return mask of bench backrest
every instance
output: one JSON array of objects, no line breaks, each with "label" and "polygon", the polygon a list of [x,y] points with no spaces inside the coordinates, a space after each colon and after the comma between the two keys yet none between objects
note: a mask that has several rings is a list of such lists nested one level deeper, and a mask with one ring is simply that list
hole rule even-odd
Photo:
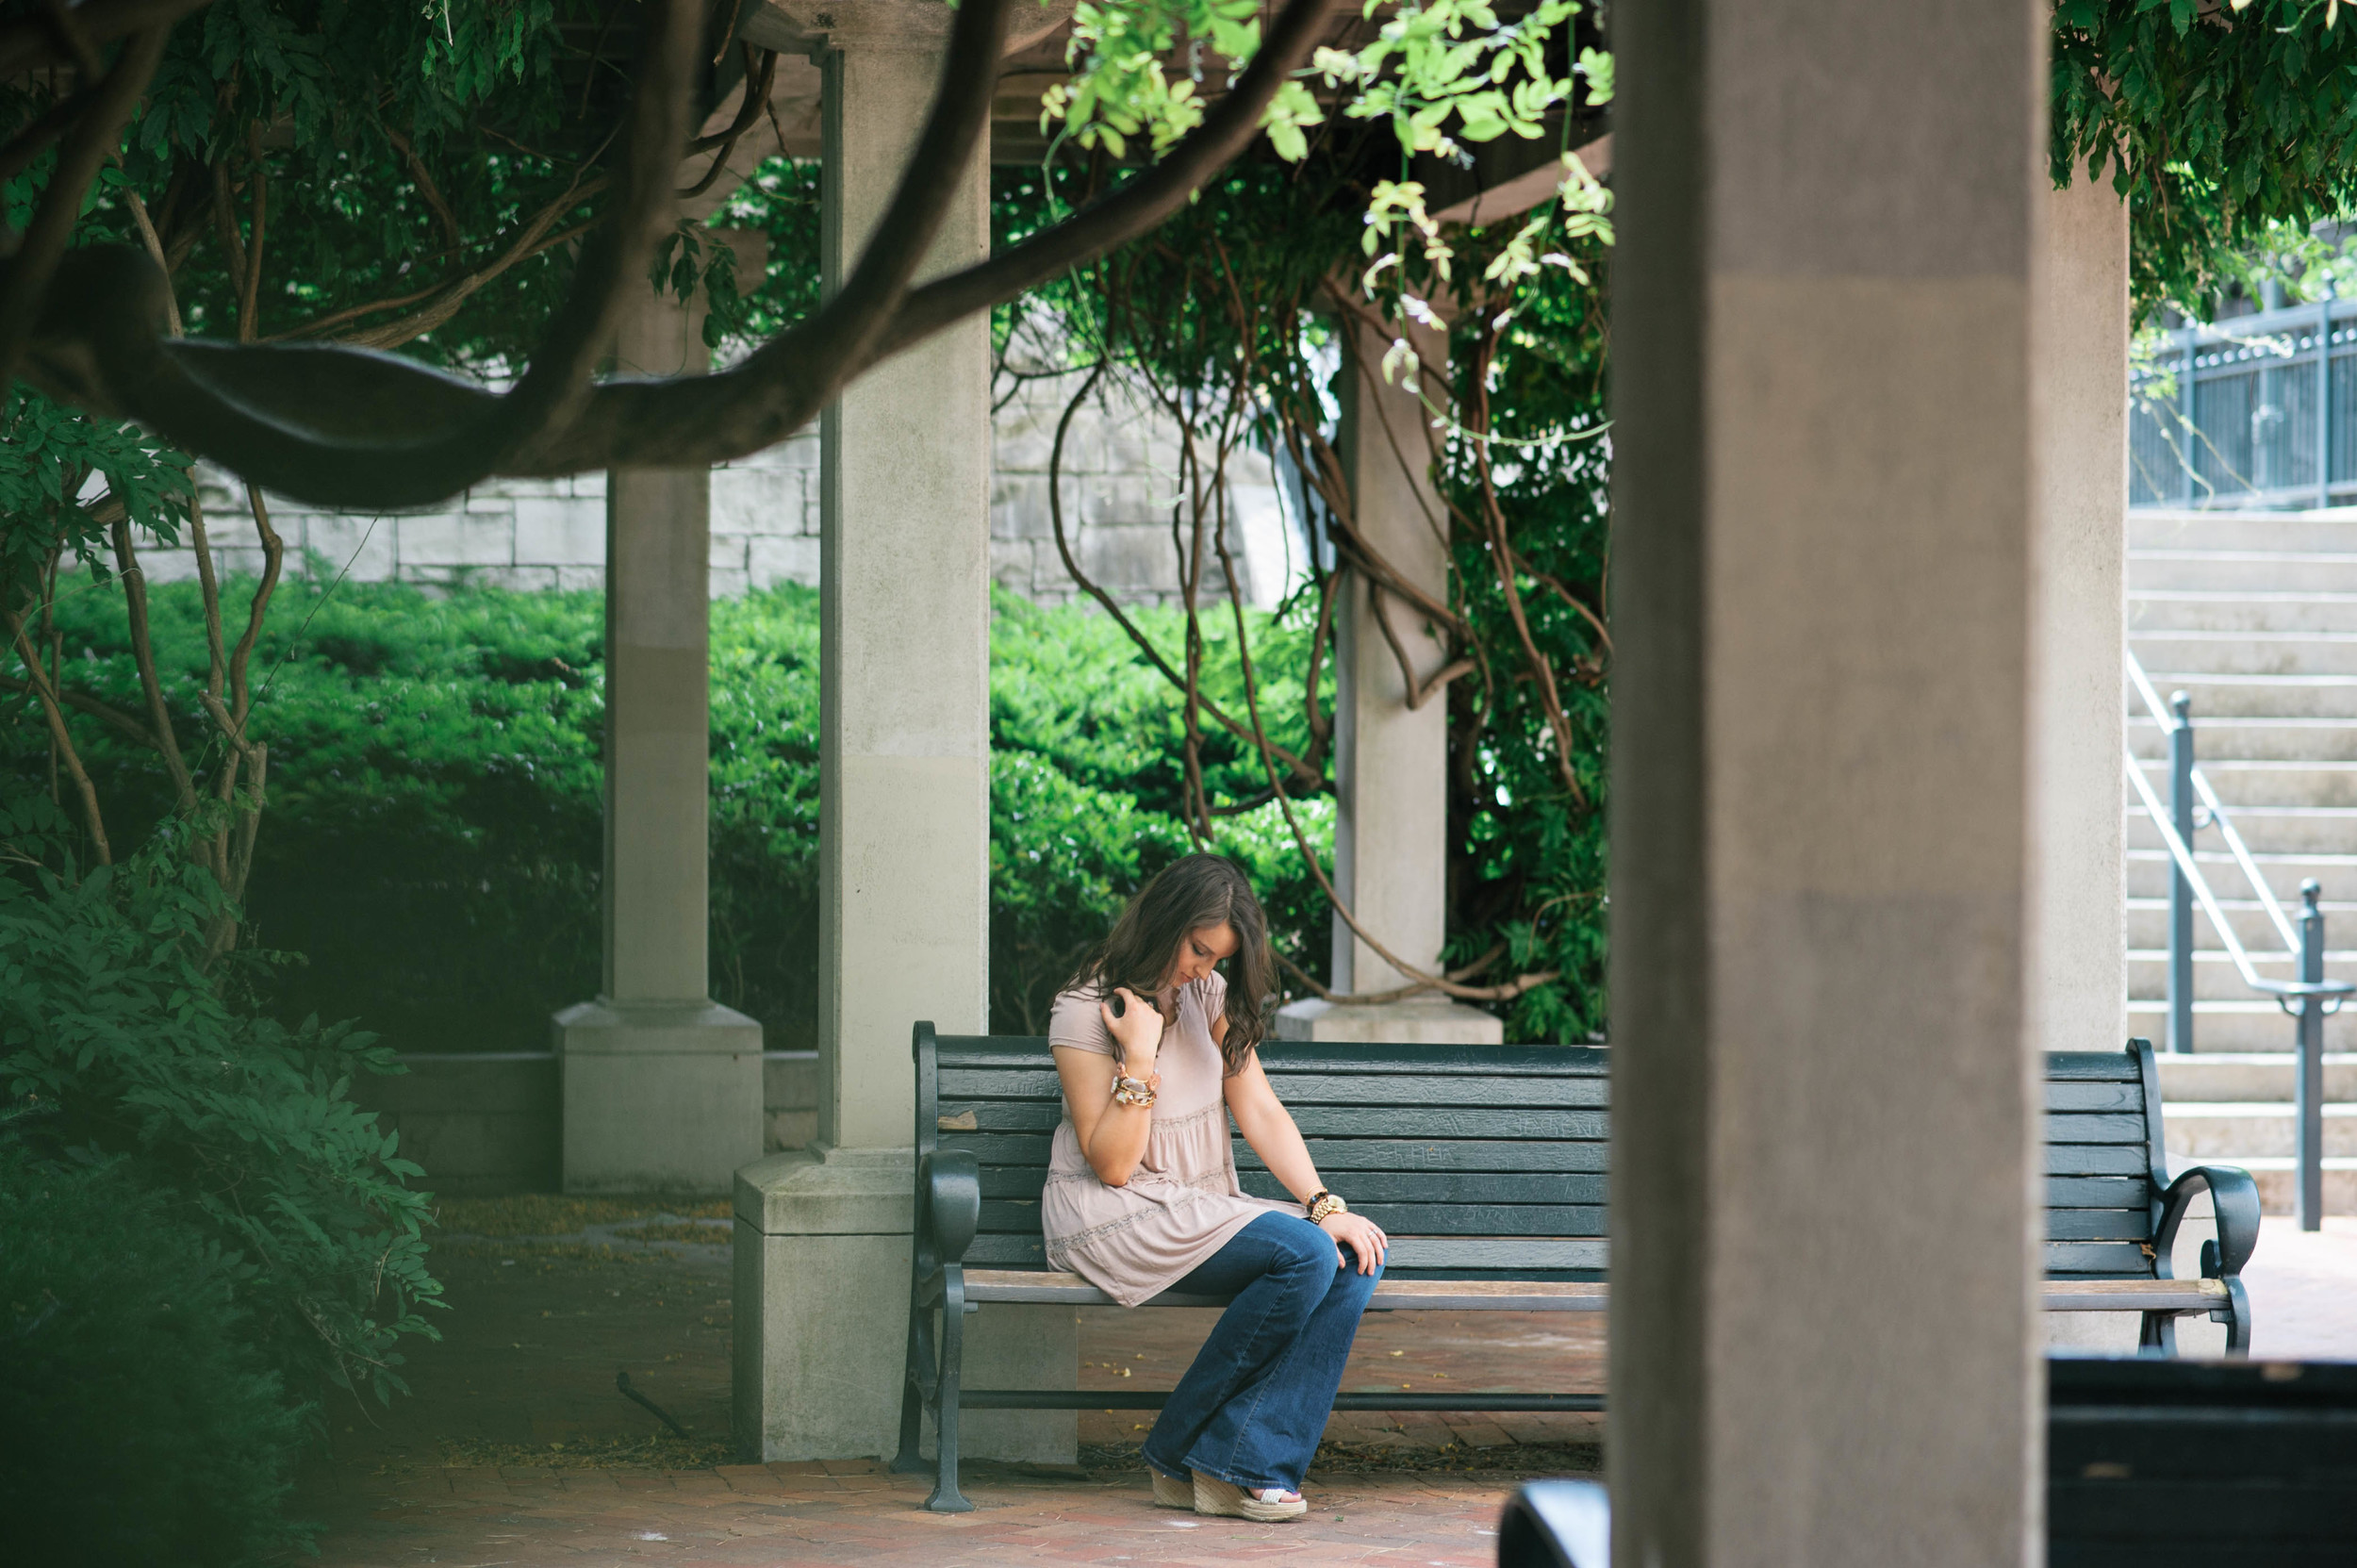
[{"label": "bench backrest", "polygon": [[[1545,1045],[1484,1047],[1271,1042],[1261,1048],[1262,1065],[1301,1130],[1321,1173],[1393,1238],[1387,1272],[1403,1277],[1600,1280],[1607,1267],[1609,1051]],[[2154,1196],[2165,1182],[2157,1080],[2149,1045],[2137,1040],[2121,1051],[2049,1054],[2046,1072],[2047,1272],[2056,1278],[2150,1277]],[[916,1037],[918,1147],[971,1150],[981,1171],[981,1220],[965,1262],[990,1267],[1046,1267],[1038,1208],[1053,1131],[1062,1116],[1061,1090],[1045,1038],[938,1036],[919,1024]],[[1287,1197],[1240,1137],[1233,1146],[1242,1186],[1258,1197]]]}]

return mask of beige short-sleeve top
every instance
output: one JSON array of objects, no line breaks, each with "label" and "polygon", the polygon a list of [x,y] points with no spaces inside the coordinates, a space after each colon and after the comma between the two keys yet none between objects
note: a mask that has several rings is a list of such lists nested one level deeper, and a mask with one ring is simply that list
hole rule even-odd
[{"label": "beige short-sleeve top", "polygon": [[[1260,1215],[1272,1212],[1302,1216],[1300,1205],[1254,1198],[1241,1192],[1233,1162],[1221,1055],[1209,1032],[1224,1004],[1226,979],[1215,973],[1178,991],[1176,1021],[1166,1023],[1155,1065],[1161,1078],[1144,1157],[1125,1187],[1109,1187],[1097,1177],[1082,1152],[1068,1107],[1054,1134],[1041,1210],[1047,1259],[1051,1265],[1078,1273],[1124,1306],[1135,1306],[1175,1284]],[[1093,996],[1072,990],[1056,999],[1049,1027],[1049,1045],[1115,1056],[1116,1048]]]}]

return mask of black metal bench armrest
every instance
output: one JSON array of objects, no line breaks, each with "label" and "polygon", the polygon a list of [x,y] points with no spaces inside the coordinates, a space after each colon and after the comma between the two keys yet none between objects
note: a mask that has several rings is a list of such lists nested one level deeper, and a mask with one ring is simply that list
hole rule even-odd
[{"label": "black metal bench armrest", "polygon": [[922,1156],[917,1172],[917,1229],[920,1242],[930,1252],[933,1268],[960,1263],[974,1238],[979,1226],[981,1199],[978,1161],[970,1150],[936,1150]]},{"label": "black metal bench armrest", "polygon": [[2212,1196],[2217,1239],[2204,1245],[2202,1267],[2204,1278],[2234,1279],[2254,1250],[2260,1229],[2261,1205],[2254,1180],[2241,1167],[2203,1165],[2184,1170],[2160,1197],[2161,1213],[2153,1234],[2156,1272],[2166,1276],[2176,1234],[2195,1196],[2205,1190]]}]

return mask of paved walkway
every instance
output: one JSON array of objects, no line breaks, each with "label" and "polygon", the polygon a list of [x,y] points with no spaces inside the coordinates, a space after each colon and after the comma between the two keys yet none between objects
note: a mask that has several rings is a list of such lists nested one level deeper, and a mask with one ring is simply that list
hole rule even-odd
[{"label": "paved walkway", "polygon": [[[701,1215],[666,1215],[651,1233],[615,1224],[606,1204],[587,1218],[561,1206],[531,1222],[565,1237],[450,1237],[436,1251],[454,1309],[439,1318],[445,1341],[412,1353],[413,1396],[372,1415],[344,1405],[334,1420],[338,1455],[305,1476],[299,1509],[321,1524],[324,1568],[387,1568],[429,1563],[506,1568],[638,1563],[936,1565],[1047,1562],[1225,1563],[1274,1558],[1312,1565],[1375,1563],[1488,1568],[1500,1508],[1520,1478],[1596,1468],[1598,1417],[1359,1412],[1336,1417],[1308,1490],[1316,1510],[1300,1522],[1270,1527],[1156,1510],[1134,1449],[1146,1423],[1137,1411],[1081,1413],[1082,1466],[1052,1470],[969,1464],[964,1480],[978,1511],[956,1517],[924,1513],[927,1478],[889,1476],[872,1461],[744,1466],[729,1463],[729,1248],[701,1240]],[[1601,1389],[1604,1325],[1591,1315],[1398,1313],[1369,1317],[1344,1379],[1348,1388],[1534,1387]],[[1213,1314],[1096,1309],[1083,1313],[1081,1351],[1087,1387],[1168,1387],[1192,1356]],[[615,1390],[618,1369],[690,1431],[684,1443]]]},{"label": "paved walkway", "polygon": [[[306,1476],[299,1508],[321,1524],[323,1568],[404,1568],[424,1562],[486,1568],[590,1568],[647,1562],[931,1568],[1039,1562],[1389,1564],[1489,1568],[1500,1508],[1521,1477],[1596,1468],[1600,1417],[1358,1413],[1336,1416],[1307,1490],[1315,1507],[1305,1521],[1268,1527],[1155,1510],[1133,1450],[1146,1424],[1139,1412],[1082,1412],[1082,1465],[1066,1471],[970,1464],[964,1481],[978,1511],[958,1517],[925,1514],[926,1478],[885,1475],[873,1461],[743,1466],[728,1462],[728,1248],[695,1240],[629,1241],[632,1231],[600,1225],[561,1241],[453,1239],[436,1254],[457,1308],[443,1319],[446,1341],[413,1357],[414,1396],[371,1418],[347,1405],[335,1420],[338,1455]],[[1604,1323],[1585,1314],[1394,1313],[1369,1317],[1345,1377],[1345,1388],[1603,1387]],[[2357,1360],[2357,1219],[2336,1217],[2314,1236],[2270,1215],[2249,1274],[2260,1355]],[[1210,1314],[1099,1310],[1082,1316],[1085,1387],[1167,1387],[1191,1356]],[[618,1369],[690,1430],[684,1443],[614,1388]],[[691,1218],[666,1222],[664,1237],[701,1237]]]},{"label": "paved walkway", "polygon": [[1273,1527],[1155,1510],[1144,1477],[1063,1479],[1018,1476],[976,1464],[965,1486],[978,1510],[963,1516],[925,1513],[923,1480],[886,1475],[872,1461],[823,1465],[724,1466],[699,1472],[447,1470],[417,1474],[383,1487],[361,1518],[346,1517],[322,1543],[324,1562],[341,1568],[404,1568],[420,1563],[493,1565],[680,1563],[940,1568],[1023,1563],[1228,1564],[1266,1560],[1304,1564],[1398,1563],[1482,1568],[1494,1561],[1496,1520],[1510,1483],[1401,1475],[1331,1475],[1313,1489],[1318,1510],[1307,1520]]},{"label": "paved walkway", "polygon": [[2267,1215],[2263,1219],[2261,1240],[2243,1274],[2253,1305],[2253,1355],[2261,1358],[2357,1361],[2357,1216],[2330,1214],[2318,1232],[2302,1232],[2289,1215]]}]

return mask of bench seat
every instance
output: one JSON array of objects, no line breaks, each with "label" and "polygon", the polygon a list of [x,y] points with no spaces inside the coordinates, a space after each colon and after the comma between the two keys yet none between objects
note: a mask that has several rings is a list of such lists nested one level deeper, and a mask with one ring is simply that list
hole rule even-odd
[{"label": "bench seat", "polygon": [[[1609,1284],[1599,1281],[1500,1281],[1387,1278],[1376,1284],[1369,1312],[1441,1310],[1537,1312],[1601,1312],[1608,1310]],[[2225,1311],[2231,1303],[2230,1286],[2221,1279],[2066,1279],[2042,1281],[2042,1307],[2052,1312],[2164,1312],[2186,1314]],[[1113,1298],[1082,1278],[1065,1271],[965,1269],[964,1298],[970,1303],[1044,1303],[1086,1306],[1114,1305]],[[1225,1307],[1228,1298],[1170,1292],[1141,1304],[1147,1307]]]}]

